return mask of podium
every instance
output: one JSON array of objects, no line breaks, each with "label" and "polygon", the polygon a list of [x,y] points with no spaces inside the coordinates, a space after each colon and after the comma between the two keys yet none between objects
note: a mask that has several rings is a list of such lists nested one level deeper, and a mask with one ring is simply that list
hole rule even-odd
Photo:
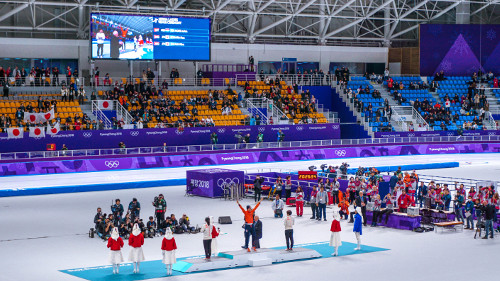
[{"label": "podium", "polygon": [[193,272],[206,271],[239,267],[250,266],[255,267],[269,265],[276,263],[295,261],[307,259],[320,258],[321,254],[314,250],[300,247],[298,248],[294,248],[293,251],[287,251],[284,249],[268,249],[264,248],[260,249],[256,252],[247,252],[246,250],[242,250],[219,253],[218,256],[212,258],[208,261],[203,258],[196,258],[179,261],[173,265],[173,270],[186,273]]}]

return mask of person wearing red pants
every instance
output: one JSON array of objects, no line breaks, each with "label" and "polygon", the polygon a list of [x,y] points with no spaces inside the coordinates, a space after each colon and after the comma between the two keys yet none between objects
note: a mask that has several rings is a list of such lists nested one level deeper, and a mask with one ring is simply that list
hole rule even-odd
[{"label": "person wearing red pants", "polygon": [[299,185],[296,190],[296,197],[295,195],[296,201],[296,213],[298,217],[302,217],[303,213],[304,199],[304,193],[301,187]]}]

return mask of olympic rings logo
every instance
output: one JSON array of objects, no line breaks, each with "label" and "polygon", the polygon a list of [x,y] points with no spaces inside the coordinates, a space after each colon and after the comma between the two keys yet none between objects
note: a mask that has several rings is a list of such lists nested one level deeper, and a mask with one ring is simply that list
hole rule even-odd
[{"label": "olympic rings logo", "polygon": [[267,129],[264,127],[259,127],[258,130],[259,132],[263,132]]},{"label": "olympic rings logo", "polygon": [[342,157],[346,156],[347,153],[346,150],[335,150],[335,154],[340,157]]},{"label": "olympic rings logo", "polygon": [[131,136],[135,137],[139,135],[139,131],[131,131],[130,134]]},{"label": "olympic rings logo", "polygon": [[92,136],[92,132],[84,132],[83,135],[85,138],[90,138]]},{"label": "olympic rings logo", "polygon": [[222,179],[222,178],[217,181],[217,186],[221,188],[222,189],[228,188],[234,185],[238,185],[240,182],[241,181],[237,178],[230,178]]},{"label": "olympic rings logo", "polygon": [[105,161],[104,165],[105,163],[105,167],[106,166],[111,169],[117,168],[119,165],[119,161]]},{"label": "olympic rings logo", "polygon": [[225,133],[226,129],[224,128],[220,128],[216,131],[219,131],[217,132],[221,134]]}]

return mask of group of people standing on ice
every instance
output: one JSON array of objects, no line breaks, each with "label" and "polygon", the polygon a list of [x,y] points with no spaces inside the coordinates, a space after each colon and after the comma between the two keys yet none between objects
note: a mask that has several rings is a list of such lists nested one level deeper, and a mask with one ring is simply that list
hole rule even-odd
[{"label": "group of people standing on ice", "polygon": [[[250,246],[255,253],[260,246],[259,238],[256,232],[259,220],[255,213],[257,209],[262,201],[262,198],[253,208],[249,205],[244,209],[237,200],[237,203],[244,215],[244,231],[245,245],[241,247],[248,252],[251,252]],[[133,263],[134,267],[133,273],[139,273],[140,263],[146,259],[142,248],[144,244],[144,236],[138,224],[136,223],[128,240],[128,244],[131,248],[129,254],[128,260]],[[220,229],[215,227],[213,217],[206,217],[204,226],[202,228],[204,252],[206,261],[210,261],[212,254],[218,254],[217,238],[220,233]],[[108,240],[107,246],[110,250],[109,262],[113,265],[113,274],[118,274],[120,264],[124,261],[121,250],[124,246],[124,240],[120,237],[118,228],[114,227],[112,231],[111,236]],[[176,261],[176,255],[177,245],[171,229],[167,228],[162,242],[161,247],[163,257],[162,261],[166,265],[167,275],[172,275],[172,268]],[[340,223],[340,212],[334,211],[332,224],[330,229],[331,235],[329,246],[334,247],[333,257],[338,255],[338,249],[342,244],[340,237],[341,228]],[[291,210],[287,210],[286,216],[283,220],[287,251],[293,251],[294,242],[293,233],[293,229],[295,222]],[[357,246],[354,250],[360,250],[363,219],[361,215],[361,208],[357,207],[355,210],[353,230],[357,240]]]},{"label": "group of people standing on ice", "polygon": [[[144,236],[139,227],[136,223],[128,240],[128,243],[131,248],[128,256],[129,261],[133,263],[134,267],[133,273],[139,273],[140,263],[145,260],[145,259],[142,247],[144,244]],[[113,274],[118,274],[120,265],[124,260],[121,250],[124,246],[123,239],[119,236],[119,232],[116,226],[112,231],[111,237],[108,240],[107,246],[110,250],[109,261],[113,267]],[[166,266],[168,276],[172,274],[172,266],[176,261],[176,254],[177,246],[174,238],[171,229],[167,228],[163,239],[161,247],[163,258],[163,262]]]}]

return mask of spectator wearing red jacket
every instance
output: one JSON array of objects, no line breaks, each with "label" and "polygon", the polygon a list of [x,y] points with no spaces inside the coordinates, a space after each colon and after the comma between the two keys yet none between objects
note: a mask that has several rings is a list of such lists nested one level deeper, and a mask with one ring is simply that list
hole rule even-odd
[{"label": "spectator wearing red jacket", "polygon": [[128,243],[132,248],[129,254],[129,261],[133,262],[134,266],[134,273],[139,273],[139,270],[140,262],[144,260],[144,254],[142,248],[144,244],[144,237],[142,232],[137,223],[135,223],[133,227],[132,234],[130,235]]},{"label": "spectator wearing red jacket", "polygon": [[119,272],[119,264],[124,261],[123,260],[123,255],[122,257],[121,249],[124,245],[124,243],[122,239],[119,235],[118,228],[114,227],[111,236],[108,240],[108,242],[107,247],[111,250],[109,258],[109,262],[113,265],[113,274],[118,274]]},{"label": "spectator wearing red jacket", "polygon": [[176,251],[177,247],[176,244],[175,239],[170,228],[167,228],[165,234],[165,235],[162,241],[162,246],[161,246],[163,258],[163,262],[166,266],[167,271],[167,275],[172,275],[172,265],[177,262],[176,261]]},{"label": "spectator wearing red jacket", "polygon": [[408,212],[407,211],[408,206],[411,204],[411,198],[408,194],[407,195],[405,190],[403,190],[402,193],[398,199],[399,212],[404,213]]}]

